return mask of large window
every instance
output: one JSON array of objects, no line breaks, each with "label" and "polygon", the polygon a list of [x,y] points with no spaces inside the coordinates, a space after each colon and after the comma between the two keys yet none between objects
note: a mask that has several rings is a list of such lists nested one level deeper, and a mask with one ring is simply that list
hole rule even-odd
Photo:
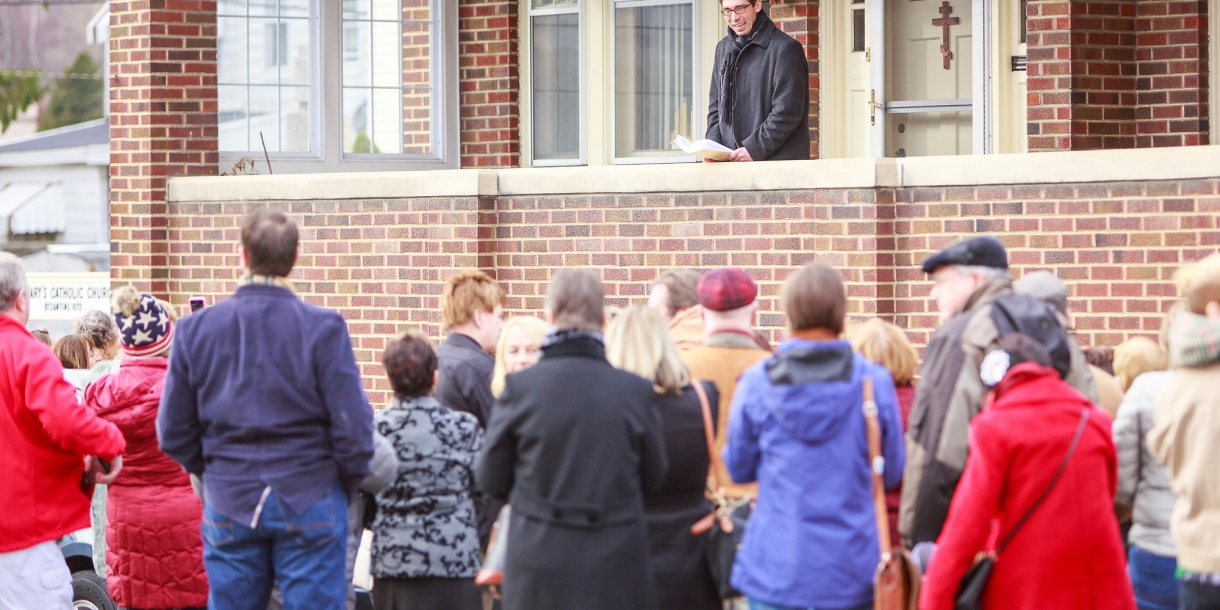
[{"label": "large window", "polygon": [[580,78],[580,8],[577,0],[532,0],[530,12],[531,48],[531,76],[533,142],[535,165],[568,164],[582,161]]},{"label": "large window", "polygon": [[[264,142],[275,172],[457,167],[456,4],[442,0],[220,0],[218,7],[218,73],[221,170],[243,156],[251,157],[260,173],[266,173],[262,152]],[[446,113],[446,99],[453,110]]]},{"label": "large window", "polygon": [[674,138],[680,135],[690,139],[705,116],[707,98],[699,93],[708,84],[697,82],[700,58],[696,50],[700,18],[709,18],[714,11],[698,8],[694,0],[525,0],[523,6],[528,12],[528,37],[522,46],[528,55],[524,90],[528,124],[522,135],[530,164],[537,166],[620,163],[648,163],[695,160],[674,148]]},{"label": "large window", "polygon": [[693,6],[689,1],[677,2],[670,0],[620,0],[614,4],[614,78],[615,158],[644,157],[648,158],[681,156],[673,151],[672,144],[677,135],[691,138],[693,122],[694,85],[693,50]]},{"label": "large window", "polygon": [[218,5],[218,112],[220,149],[232,151],[262,151],[264,146],[268,152],[309,152],[313,150],[313,123],[310,110],[313,105],[313,37],[311,31],[311,0],[252,0],[248,2],[222,0]]},{"label": "large window", "polygon": [[430,1],[426,0],[343,0],[343,149],[345,153],[400,154],[428,155],[432,149],[431,111],[432,81]]}]

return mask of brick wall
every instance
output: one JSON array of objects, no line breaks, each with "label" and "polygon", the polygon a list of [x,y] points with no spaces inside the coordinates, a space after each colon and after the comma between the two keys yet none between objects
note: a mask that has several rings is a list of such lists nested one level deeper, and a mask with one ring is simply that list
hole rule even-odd
[{"label": "brick wall", "polygon": [[810,153],[812,159],[818,159],[820,155],[819,120],[820,98],[819,42],[819,0],[776,0],[771,3],[770,16],[779,28],[804,46],[809,70],[809,123],[811,148]]},{"label": "brick wall", "polygon": [[520,165],[519,110],[519,75],[517,2],[513,0],[459,0],[459,15],[460,167],[515,167]]},{"label": "brick wall", "polygon": [[[916,266],[927,254],[960,238],[982,232],[997,234],[1008,246],[1015,274],[1051,268],[1071,286],[1073,323],[1084,345],[1114,345],[1135,334],[1155,336],[1174,291],[1169,277],[1182,261],[1198,259],[1220,247],[1220,178],[1211,180],[948,188],[900,188],[547,196],[434,198],[274,202],[269,205],[287,210],[302,227],[303,251],[294,279],[302,297],[340,311],[347,319],[373,401],[382,405],[390,398],[377,361],[387,338],[412,328],[440,335],[439,297],[444,279],[458,268],[476,266],[491,271],[506,288],[512,312],[539,312],[549,275],[560,266],[591,266],[601,270],[612,305],[645,303],[648,282],[666,268],[736,265],[747,269],[759,283],[762,295],[760,323],[773,340],[781,338],[783,321],[775,302],[782,282],[795,267],[816,260],[843,270],[853,317],[880,315],[900,323],[921,346],[938,323],[928,284]],[[169,298],[184,311],[189,296],[201,293],[219,299],[233,291],[238,274],[237,220],[251,204],[170,203],[169,210]]]},{"label": "brick wall", "polygon": [[142,289],[162,293],[168,292],[166,180],[170,176],[215,174],[218,163],[216,65],[216,4],[214,0],[176,0],[169,9],[162,0],[111,1],[110,58],[110,204],[112,277],[135,283]]},{"label": "brick wall", "polygon": [[1206,1],[1161,0],[1032,0],[1028,6],[1028,130],[1030,151],[1080,150],[1208,144],[1208,46]]},{"label": "brick wall", "polygon": [[1208,144],[1208,19],[1205,0],[1190,1],[1140,0],[1136,3],[1139,24],[1138,73],[1138,144],[1141,148]]}]

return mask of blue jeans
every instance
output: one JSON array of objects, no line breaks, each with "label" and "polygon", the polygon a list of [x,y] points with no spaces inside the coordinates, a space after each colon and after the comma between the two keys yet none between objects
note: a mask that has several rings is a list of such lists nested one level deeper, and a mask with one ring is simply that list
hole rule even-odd
[{"label": "blue jeans", "polygon": [[1130,545],[1128,556],[1128,570],[1134,590],[1138,610],[1176,610],[1178,606],[1179,583],[1175,577],[1177,565],[1176,558],[1162,556],[1148,552],[1135,545]]},{"label": "blue jeans", "polygon": [[[749,610],[822,610],[820,609],[810,608],[806,609],[777,606],[772,605],[753,599],[749,599]],[[871,604],[863,606],[860,606],[856,608],[844,609],[834,609],[837,610],[872,610],[873,606]]]},{"label": "blue jeans", "polygon": [[345,568],[347,537],[347,497],[337,486],[332,491],[316,502],[300,515],[295,514],[272,493],[266,498],[256,529],[227,518],[206,506],[201,531],[204,544],[204,560],[210,586],[208,609],[213,610],[266,610],[272,585],[278,583],[283,595],[285,610],[344,610],[347,590]]}]

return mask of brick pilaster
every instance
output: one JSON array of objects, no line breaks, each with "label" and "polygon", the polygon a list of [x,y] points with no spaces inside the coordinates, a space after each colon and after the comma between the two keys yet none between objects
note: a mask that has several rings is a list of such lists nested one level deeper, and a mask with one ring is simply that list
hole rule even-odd
[{"label": "brick pilaster", "polygon": [[1138,147],[1176,146],[1208,144],[1208,17],[1205,1],[1138,0],[1136,4],[1139,36],[1137,56],[1138,72],[1137,86],[1139,106],[1137,110]]},{"label": "brick pilaster", "polygon": [[117,0],[111,2],[110,59],[110,177],[112,276],[116,282],[131,283],[160,295],[169,294],[169,244],[167,234],[166,182],[169,176],[216,174],[218,161],[216,66],[216,0]]},{"label": "brick pilaster", "polygon": [[515,167],[520,165],[518,24],[516,0],[460,0],[459,7],[460,167]]},{"label": "brick pilaster", "polygon": [[1035,0],[1028,3],[1028,99],[1027,119],[1030,151],[1130,148],[1135,147],[1135,9],[1133,0]]},{"label": "brick pilaster", "polygon": [[810,155],[813,160],[820,157],[819,121],[820,99],[819,56],[819,0],[775,0],[771,3],[770,16],[779,28],[792,37],[804,47],[809,70],[809,105]]},{"label": "brick pilaster", "polygon": [[1066,0],[1030,0],[1027,5],[1027,110],[1028,147],[1029,151],[1066,150],[1071,149],[1071,29],[1070,2]]}]

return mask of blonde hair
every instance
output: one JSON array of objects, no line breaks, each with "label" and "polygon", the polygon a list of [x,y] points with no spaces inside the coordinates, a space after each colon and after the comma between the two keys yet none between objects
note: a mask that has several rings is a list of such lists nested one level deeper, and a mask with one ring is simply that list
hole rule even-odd
[{"label": "blonde hair", "polygon": [[668,331],[668,324],[659,313],[644,306],[636,305],[625,310],[610,323],[605,336],[607,360],[615,367],[652,381],[657,392],[678,394],[691,381],[689,371],[679,356],[676,346]]},{"label": "blonde hair", "polygon": [[1175,273],[1173,278],[1178,287],[1179,293],[1186,301],[1191,312],[1198,315],[1204,315],[1206,305],[1210,302],[1220,301],[1220,253],[1215,253],[1194,263],[1181,266]]},{"label": "blonde hair", "polygon": [[1133,337],[1115,348],[1113,364],[1114,372],[1124,392],[1128,390],[1136,378],[1144,372],[1166,370],[1169,364],[1166,350],[1156,342],[1146,337]]},{"label": "blonde hair", "polygon": [[918,365],[918,355],[904,331],[896,325],[877,318],[872,318],[863,323],[850,325],[847,329],[846,336],[854,349],[867,359],[884,367],[891,373],[895,386],[911,385]]},{"label": "blonde hair", "polygon": [[497,342],[491,389],[493,396],[498,397],[503,392],[507,373],[506,369],[505,354],[507,339],[512,328],[519,327],[526,331],[533,340],[536,346],[540,346],[547,329],[546,323],[534,316],[513,316],[506,321]]},{"label": "blonde hair", "polygon": [[505,293],[492,278],[482,271],[471,269],[466,269],[451,277],[445,283],[440,301],[445,328],[461,325],[472,320],[476,311],[493,312],[496,306],[504,306],[506,299]]}]

